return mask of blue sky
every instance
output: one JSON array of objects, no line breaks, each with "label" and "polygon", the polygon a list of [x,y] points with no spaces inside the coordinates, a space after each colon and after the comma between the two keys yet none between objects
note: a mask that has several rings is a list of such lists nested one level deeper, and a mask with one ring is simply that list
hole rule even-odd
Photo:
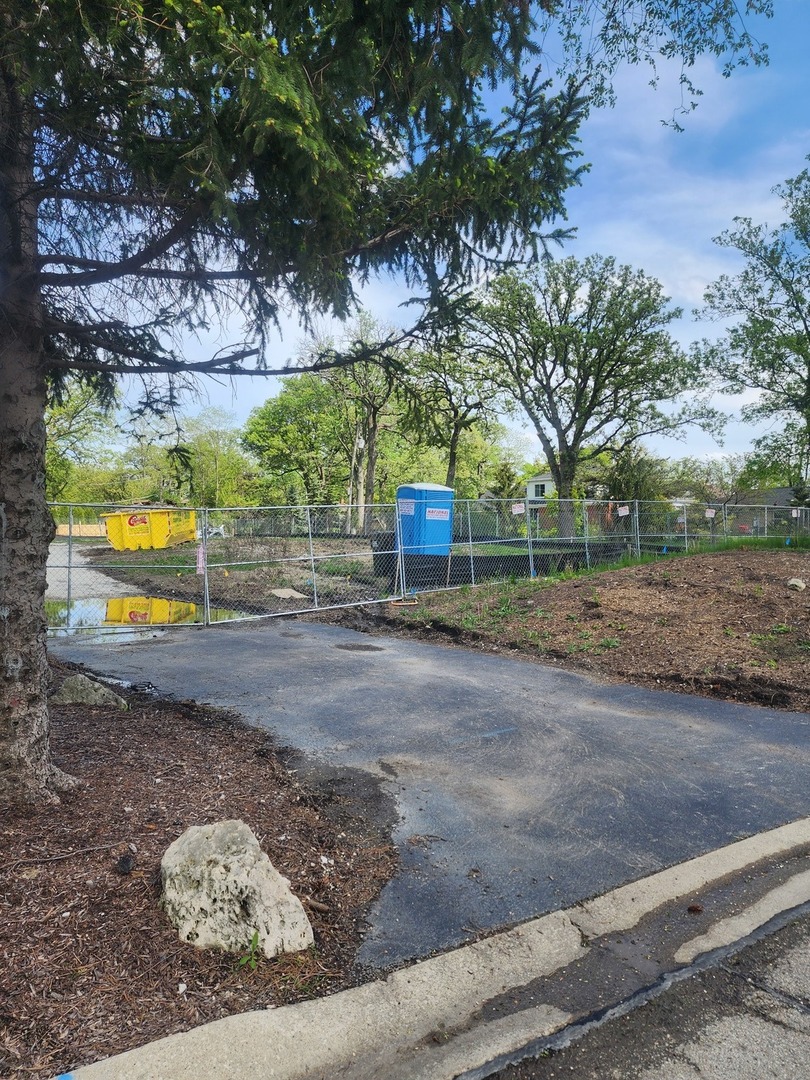
[{"label": "blue sky", "polygon": [[[617,106],[594,113],[581,130],[581,151],[592,168],[568,199],[568,224],[577,227],[577,238],[560,253],[611,255],[658,278],[674,302],[686,312],[673,333],[684,344],[720,333],[717,325],[697,323],[691,311],[701,304],[704,288],[722,273],[734,273],[741,265],[733,253],[713,245],[712,238],[731,226],[735,215],[777,225],[782,209],[772,187],[801,171],[810,152],[810,0],[774,0],[776,11],[773,20],[748,20],[753,34],[769,43],[770,63],[766,68],[739,69],[728,79],[721,77],[719,63],[706,58],[697,64],[695,80],[704,92],[697,110],[686,116],[682,133],[662,124],[679,102],[678,69],[663,67],[658,89],[649,87],[649,69],[626,68],[616,77]],[[207,403],[232,412],[239,423],[277,389],[275,380],[236,379],[233,386],[206,381],[199,404],[188,403],[191,414]],[[666,457],[744,452],[759,429],[731,422],[722,448],[701,431],[690,432],[685,441],[650,439],[649,448]],[[405,322],[397,305],[407,298],[394,281],[386,280],[370,285],[363,293],[364,306],[381,322]],[[279,342],[272,362],[281,363],[295,353],[301,332],[291,321]],[[716,397],[715,404],[731,415],[738,410],[740,401]]]}]

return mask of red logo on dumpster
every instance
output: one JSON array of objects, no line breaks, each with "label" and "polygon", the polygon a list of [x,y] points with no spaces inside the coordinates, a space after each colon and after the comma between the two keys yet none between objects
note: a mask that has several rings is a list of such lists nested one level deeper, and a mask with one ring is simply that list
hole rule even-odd
[{"label": "red logo on dumpster", "polygon": [[129,621],[135,623],[148,622],[149,616],[148,612],[131,610],[129,613]]},{"label": "red logo on dumpster", "polygon": [[128,519],[128,526],[144,525],[148,524],[148,519],[146,515],[140,514],[133,514]]}]

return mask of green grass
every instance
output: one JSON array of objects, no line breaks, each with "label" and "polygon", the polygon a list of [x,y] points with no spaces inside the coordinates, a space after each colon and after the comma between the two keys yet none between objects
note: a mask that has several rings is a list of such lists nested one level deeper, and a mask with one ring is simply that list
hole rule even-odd
[{"label": "green grass", "polygon": [[529,550],[526,539],[511,542],[473,543],[472,550],[468,543],[458,542],[453,545],[453,556],[462,559],[465,555],[469,556],[471,550],[474,556],[489,555],[503,555],[528,556]]},{"label": "green grass", "polygon": [[315,562],[317,573],[339,577],[355,577],[366,575],[369,569],[368,564],[356,559],[332,558]]},{"label": "green grass", "polygon": [[170,549],[148,549],[116,555],[112,558],[100,560],[96,565],[100,569],[106,567],[124,570],[149,570],[150,574],[163,575],[186,571],[196,573],[196,548],[186,552],[174,552]]}]

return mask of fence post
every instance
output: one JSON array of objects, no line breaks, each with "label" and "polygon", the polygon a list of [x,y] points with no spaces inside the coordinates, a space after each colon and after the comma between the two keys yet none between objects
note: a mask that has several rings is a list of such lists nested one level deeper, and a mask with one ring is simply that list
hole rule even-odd
[{"label": "fence post", "polygon": [[471,515],[470,500],[466,499],[468,537],[468,542],[470,565],[471,585],[476,585],[475,576],[474,557],[472,536]]},{"label": "fence post", "polygon": [[641,559],[640,529],[639,510],[639,499],[634,500],[635,536],[636,558]]},{"label": "fence post", "polygon": [[[307,505],[306,510],[310,561],[312,577],[314,606],[318,608],[317,580],[314,553],[313,538],[311,516],[311,507]],[[351,515],[351,504],[348,509],[348,514]]]},{"label": "fence post", "polygon": [[209,577],[207,553],[208,523],[208,508],[203,508],[200,512],[202,516],[201,545],[203,569],[203,591],[204,595],[203,608],[203,622],[204,626],[210,625],[210,604]]},{"label": "fence post", "polygon": [[399,499],[395,499],[395,540],[397,551],[398,574],[400,585],[400,595],[403,599],[407,594],[406,589],[404,552],[403,547],[401,521],[399,503]]},{"label": "fence post", "polygon": [[587,499],[583,499],[583,535],[585,552],[586,564],[587,569],[591,568],[589,537],[589,526],[588,503]]},{"label": "fence post", "polygon": [[72,554],[73,532],[73,505],[69,505],[68,524],[68,539],[67,562],[67,625],[72,626]]},{"label": "fence post", "polygon": [[688,519],[686,504],[680,504],[684,527],[684,550],[687,554],[689,549]]},{"label": "fence post", "polygon": [[726,502],[723,502],[722,507],[723,536],[724,541],[728,540],[727,506]]},{"label": "fence post", "polygon": [[528,499],[526,499],[525,508],[528,548],[530,575],[533,580],[536,576],[536,573],[534,564],[532,535],[531,524],[531,513]]}]

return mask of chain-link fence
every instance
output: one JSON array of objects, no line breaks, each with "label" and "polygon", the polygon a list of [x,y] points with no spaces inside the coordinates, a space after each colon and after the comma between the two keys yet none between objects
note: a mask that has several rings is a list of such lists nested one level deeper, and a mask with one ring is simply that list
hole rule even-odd
[{"label": "chain-link fence", "polygon": [[49,553],[46,607],[49,626],[54,633],[232,621],[402,599],[410,594],[514,578],[542,577],[649,555],[664,555],[737,540],[777,539],[788,544],[810,537],[810,510],[804,508],[719,504],[547,500],[540,502],[480,499],[422,507],[422,521],[412,499],[394,505],[187,509],[139,506],[53,505],[57,534]]}]

